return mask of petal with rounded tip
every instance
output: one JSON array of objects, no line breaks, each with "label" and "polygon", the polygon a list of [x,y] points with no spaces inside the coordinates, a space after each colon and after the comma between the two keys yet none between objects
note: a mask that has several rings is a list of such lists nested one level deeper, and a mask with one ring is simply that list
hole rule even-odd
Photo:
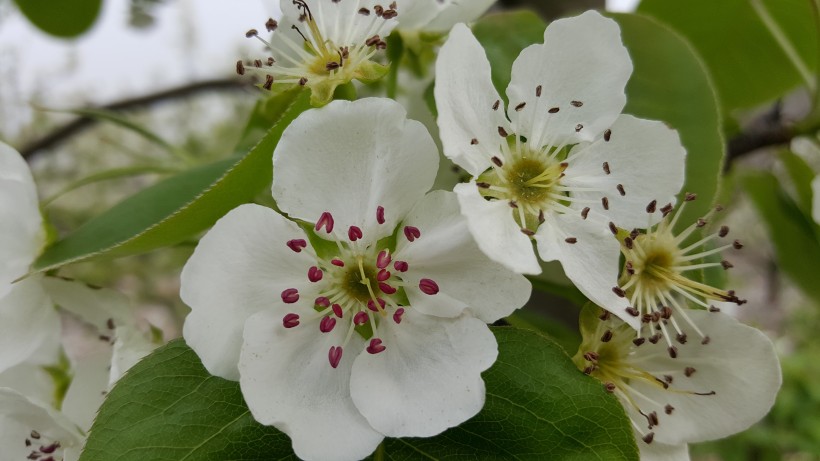
[{"label": "petal with rounded tip", "polygon": [[431,21],[421,29],[433,32],[448,32],[456,23],[469,23],[474,21],[487,11],[497,0],[472,0],[468,1],[454,0],[450,0],[445,9],[441,12]]},{"label": "petal with rounded tip", "polygon": [[491,166],[491,158],[499,153],[501,144],[505,139],[499,136],[499,126],[511,134],[510,126],[504,114],[503,102],[492,84],[490,65],[483,48],[465,25],[457,24],[452,30],[447,41],[440,50],[436,65],[435,97],[438,114],[437,121],[445,155],[473,176],[478,176]]},{"label": "petal with rounded tip", "polygon": [[[310,289],[306,270],[316,262],[307,253],[313,249],[310,245],[299,253],[295,253],[285,243],[293,239],[307,239],[303,231],[295,224],[268,208],[251,204],[238,207],[222,217],[203,238],[182,270],[180,293],[182,299],[192,310],[185,322],[183,334],[187,342],[197,353],[210,373],[228,379],[239,379],[237,367],[242,341],[242,333],[246,319],[253,314],[282,303],[280,293],[287,288]],[[301,290],[300,302],[292,308],[312,309],[313,298]]]},{"label": "petal with rounded tip", "polygon": [[[546,28],[543,44],[536,44],[524,49],[513,64],[511,81],[506,91],[510,102],[508,114],[517,133],[527,137],[534,146],[550,145],[555,146],[593,140],[614,122],[626,103],[625,87],[632,71],[631,59],[621,41],[619,28],[616,22],[592,10],[578,16],[554,21]],[[525,102],[526,106],[521,110],[510,109]],[[538,86],[543,89],[540,98],[535,94]],[[551,108],[559,108],[559,113],[549,113]]]},{"label": "petal with rounded tip", "polygon": [[0,444],[3,448],[3,460],[25,460],[31,452],[31,447],[26,447],[25,440],[30,439],[32,430],[39,432],[44,440],[59,441],[62,447],[66,452],[66,460],[72,459],[73,453],[79,450],[82,444],[83,438],[75,426],[64,415],[57,411],[32,401],[16,391],[8,388],[0,388]]},{"label": "petal with rounded tip", "polygon": [[302,459],[329,461],[357,460],[365,457],[374,451],[383,438],[382,434],[373,429],[354,406],[350,394],[351,368],[356,356],[364,350],[364,340],[355,332],[346,346],[338,368],[332,368],[328,360],[328,349],[343,344],[348,329],[338,327],[326,334],[319,333],[318,322],[304,324],[292,329],[284,329],[279,316],[271,312],[261,312],[248,319],[245,327],[244,342],[240,362],[240,383],[243,395],[255,419],[263,424],[272,425],[290,436],[295,453]]},{"label": "petal with rounded tip", "polygon": [[[438,153],[435,143],[421,123],[406,119],[405,109],[394,101],[376,98],[367,98],[353,102],[336,100],[321,110],[310,110],[300,115],[285,131],[274,153],[274,171],[273,196],[281,209],[292,217],[315,223],[324,212],[332,213],[339,230],[357,226],[363,231],[365,242],[373,242],[392,233],[397,223],[432,186],[438,167]],[[376,212],[379,205],[385,208],[386,225],[377,225]]]},{"label": "petal with rounded tip", "polygon": [[59,338],[61,333],[59,315],[43,288],[41,275],[36,275],[13,284],[11,291],[0,299],[0,372],[4,371],[29,359],[34,355],[46,344],[52,342],[54,338]]},{"label": "petal with rounded tip", "polygon": [[[402,275],[403,280],[410,283],[404,287],[412,307],[425,314],[446,317],[457,317],[466,307],[481,320],[490,323],[508,315],[526,303],[531,293],[531,284],[526,278],[489,259],[478,247],[467,226],[467,220],[460,215],[457,195],[451,192],[437,191],[430,193],[415,206],[404,223],[422,229],[422,237],[411,243],[400,238],[394,259],[409,262],[409,270]],[[423,294],[417,285],[422,278],[430,278],[438,283],[440,292],[433,296]]]},{"label": "petal with rounded tip", "polygon": [[405,312],[402,324],[383,322],[377,332],[387,349],[378,354],[360,354],[354,362],[350,384],[351,395],[356,406],[375,429],[389,437],[430,437],[461,423],[478,413],[484,405],[485,389],[480,373],[489,368],[497,357],[497,342],[485,323],[466,314],[454,319],[444,319],[425,315],[410,309]]}]

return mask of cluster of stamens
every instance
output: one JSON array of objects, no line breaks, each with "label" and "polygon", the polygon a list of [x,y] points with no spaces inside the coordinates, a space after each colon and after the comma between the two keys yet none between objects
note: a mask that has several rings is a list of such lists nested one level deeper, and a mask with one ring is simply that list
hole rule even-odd
[{"label": "cluster of stamens", "polygon": [[[709,340],[691,320],[687,314],[687,303],[691,302],[712,312],[720,311],[711,302],[718,301],[742,304],[746,301],[738,298],[733,290],[722,290],[692,279],[693,272],[715,267],[728,269],[734,266],[728,261],[710,262],[702,260],[730,248],[741,249],[743,244],[736,240],[713,248],[705,247],[709,242],[728,237],[729,229],[726,225],[684,247],[685,242],[696,231],[705,227],[713,215],[723,209],[718,206],[676,236],[673,230],[687,202],[695,200],[695,194],[686,194],[685,200],[669,220],[673,207],[670,203],[660,209],[664,219],[655,226],[649,226],[645,233],[635,230],[621,239],[622,252],[625,258],[625,268],[618,287],[612,289],[619,296],[628,298],[631,306],[626,311],[632,316],[641,318],[642,326],[635,341],[637,346],[648,340],[656,344],[662,337],[667,343],[670,356],[675,356],[677,350],[672,341],[671,329],[678,344],[685,344],[688,338],[677,318],[678,316],[698,334],[705,345]],[[657,211],[657,202],[653,201],[646,208],[650,215]],[[619,235],[618,230],[613,224],[613,233]]]},{"label": "cluster of stamens", "polygon": [[[306,274],[309,282],[317,288],[311,293],[318,293],[314,300],[314,310],[309,314],[289,313],[282,318],[284,328],[294,328],[303,323],[313,323],[319,319],[318,325],[320,333],[330,333],[339,323],[348,322],[348,330],[343,343],[329,348],[328,357],[331,366],[335,368],[339,365],[345,347],[355,331],[368,341],[367,353],[377,354],[385,350],[386,346],[379,336],[379,324],[385,320],[400,324],[408,306],[402,274],[409,270],[409,262],[393,259],[390,248],[381,248],[377,242],[366,243],[362,229],[352,225],[344,235],[335,228],[334,218],[328,211],[321,215],[314,228],[317,233],[323,231],[334,239],[338,250],[332,258],[322,258],[308,248],[307,241],[300,239],[287,241],[286,245],[295,253],[308,252],[316,259],[316,265],[310,267]],[[427,295],[436,295],[439,291],[439,285],[432,279],[424,278],[418,282],[419,291]],[[280,293],[283,303],[294,304],[298,302],[301,296],[298,288],[287,288]],[[421,237],[421,230],[412,226],[403,226],[401,237],[413,242]],[[378,225],[385,225],[384,208],[379,206],[375,212]]]},{"label": "cluster of stamens", "polygon": [[[371,18],[369,23],[357,26],[359,19],[354,17],[346,20],[350,27],[361,27],[367,31],[365,40],[358,42],[348,42],[353,31],[344,34],[338,24],[330,25],[334,21],[323,18],[321,0],[315,2],[318,11],[315,17],[306,0],[292,0],[300,12],[299,21],[303,26],[291,25],[291,31],[300,38],[291,37],[284,31],[279,31],[279,22],[271,18],[264,24],[269,33],[277,32],[284,48],[279,48],[260,37],[257,29],[251,29],[246,33],[246,37],[259,39],[268,49],[272,55],[263,59],[256,59],[247,63],[240,60],[236,62],[236,70],[239,75],[244,75],[248,70],[264,75],[263,88],[270,90],[274,83],[307,85],[314,79],[326,79],[351,80],[351,74],[362,63],[370,60],[377,51],[385,49],[387,45],[382,36],[385,32],[385,21],[394,18],[398,15],[395,2],[386,8],[377,4],[372,10],[363,6],[354,13],[360,17]],[[335,4],[342,0],[329,0]]]},{"label": "cluster of stamens", "polygon": [[31,450],[29,454],[26,458],[27,460],[44,461],[63,461],[63,451],[60,441],[47,440],[47,437],[35,430],[31,430],[29,437],[25,438],[24,443],[26,448]]},{"label": "cluster of stamens", "polygon": [[[613,318],[609,312],[603,310],[596,330],[591,338],[584,338],[583,350],[574,359],[585,374],[592,376],[603,382],[605,390],[618,396],[620,400],[631,407],[646,419],[647,425],[643,426],[632,420],[633,427],[640,434],[643,441],[648,444],[652,443],[655,435],[653,429],[660,424],[665,417],[671,417],[676,409],[669,403],[664,404],[636,389],[635,384],[642,382],[667,392],[706,397],[713,396],[717,393],[712,390],[686,390],[687,378],[691,378],[697,371],[693,366],[685,366],[665,371],[658,375],[648,372],[641,363],[652,358],[651,354],[638,355],[638,348],[644,342],[636,342],[631,328],[619,320]],[[646,408],[657,408],[657,410],[645,411]],[[708,343],[702,343],[701,347],[706,347]],[[672,358],[677,358],[677,351]],[[658,414],[662,409],[663,415]]]},{"label": "cluster of stamens", "polygon": [[[579,149],[569,157],[569,152],[575,145],[565,141],[557,143],[549,135],[549,122],[558,117],[561,110],[570,110],[584,106],[582,101],[572,100],[564,107],[547,107],[542,114],[534,114],[534,117],[548,117],[542,133],[534,135],[531,140],[508,132],[504,127],[498,126],[499,141],[497,154],[491,157],[491,169],[480,176],[476,183],[482,196],[489,200],[503,200],[508,202],[513,211],[514,218],[525,235],[533,236],[539,225],[543,223],[548,212],[577,213],[571,204],[584,204],[581,215],[585,220],[591,209],[589,205],[600,204],[604,210],[609,210],[609,199],[607,194],[617,192],[621,197],[627,193],[622,185],[618,184],[615,191],[607,191],[596,188],[570,186],[561,182],[571,161],[579,155],[584,155],[585,149]],[[601,192],[601,201],[572,195],[580,192]],[[611,166],[605,161],[602,166],[603,174],[611,175]],[[527,106],[527,102],[521,102],[513,108],[519,113]],[[608,129],[603,134],[603,141],[609,142],[613,132]],[[497,100],[490,109],[497,112],[501,107],[501,101]],[[568,235],[564,241],[571,244],[577,243],[577,238]],[[542,90],[540,84],[535,90],[536,99],[541,98]],[[469,142],[474,146],[480,143],[476,137]],[[584,127],[579,123],[574,130],[579,133]]]}]

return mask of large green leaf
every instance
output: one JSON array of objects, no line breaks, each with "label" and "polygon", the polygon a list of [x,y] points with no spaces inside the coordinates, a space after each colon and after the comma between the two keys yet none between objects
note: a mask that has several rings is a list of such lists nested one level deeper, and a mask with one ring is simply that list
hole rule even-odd
[{"label": "large green leaf", "polygon": [[[601,384],[578,371],[558,345],[535,333],[506,327],[493,329],[499,343],[499,360],[484,376],[488,396],[483,411],[473,419],[436,437],[425,439],[390,439],[381,446],[374,459],[405,460],[429,459],[466,460],[531,459],[570,460],[638,460],[638,455],[629,423],[617,399],[604,391]],[[81,461],[170,461],[187,460],[206,461],[294,459],[288,438],[275,430],[254,423],[242,399],[238,384],[210,376],[202,366],[196,354],[181,341],[176,341],[154,353],[136,366],[116,385],[103,405],[92,429]]]},{"label": "large green leaf", "polygon": [[624,112],[643,118],[663,121],[679,132],[683,144],[687,151],[686,170],[686,181],[682,192],[696,193],[700,199],[689,203],[679,221],[680,225],[687,226],[706,213],[711,206],[719,187],[724,157],[724,143],[720,130],[720,118],[718,105],[707,71],[693,50],[682,37],[652,19],[636,15],[618,14],[613,17],[620,25],[623,39],[633,61],[634,71],[627,87],[627,105]]},{"label": "large green leaf", "polygon": [[810,0],[693,0],[681,1],[659,0],[643,0],[638,7],[638,12],[650,15],[671,26],[689,39],[706,62],[714,78],[723,106],[728,109],[747,108],[776,98],[802,82],[801,75],[773,34],[765,25],[755,8],[754,3],[762,4],[769,13],[781,33],[810,71],[816,69],[817,57],[817,33]]},{"label": "large green leaf", "polygon": [[817,281],[817,265],[820,260],[820,243],[817,238],[816,227],[810,216],[803,213],[800,208],[782,188],[777,178],[769,172],[757,172],[744,175],[740,181],[766,225],[775,248],[779,266],[794,283],[816,302],[820,303],[820,285]]},{"label": "large green leaf", "polygon": [[305,93],[298,90],[277,95],[280,118],[260,142],[245,155],[196,168],[164,180],[140,192],[90,220],[71,234],[48,248],[34,264],[33,271],[46,271],[68,264],[104,257],[114,257],[140,253],[177,243],[206,229],[232,208],[250,201],[268,186],[272,177],[272,153],[284,130],[293,119],[309,107]]},{"label": "large green leaf", "polygon": [[101,10],[102,0],[13,0],[27,19],[44,32],[58,37],[67,38],[75,37],[87,31],[95,22]]}]

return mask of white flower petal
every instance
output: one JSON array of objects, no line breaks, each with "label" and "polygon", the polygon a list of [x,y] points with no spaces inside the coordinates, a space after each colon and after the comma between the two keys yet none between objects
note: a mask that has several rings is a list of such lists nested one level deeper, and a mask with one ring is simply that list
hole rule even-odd
[{"label": "white flower petal", "polygon": [[453,28],[447,41],[440,50],[436,65],[435,98],[438,111],[438,125],[445,155],[472,175],[477,176],[491,166],[491,158],[500,152],[500,144],[507,141],[499,135],[499,126],[511,133],[509,122],[505,117],[503,103],[492,83],[490,65],[483,48],[464,24],[458,24]]},{"label": "white flower petal", "polygon": [[54,381],[51,377],[44,369],[42,365],[29,362],[25,362],[0,373],[0,388],[10,388],[24,395],[32,401],[45,406],[52,406],[55,402],[55,385]]},{"label": "white flower petal", "polygon": [[125,327],[118,327],[116,331],[116,338],[111,359],[109,378],[109,386],[113,386],[125,373],[143,358],[152,352],[159,345],[149,340],[145,333],[134,327]]},{"label": "white flower petal", "polygon": [[58,313],[42,287],[42,276],[36,275],[13,284],[11,291],[5,296],[0,299],[0,372],[26,361],[53,338],[60,336],[60,321]]},{"label": "white flower petal", "polygon": [[354,363],[350,384],[351,395],[357,407],[375,429],[390,437],[429,437],[464,422],[479,412],[484,405],[485,389],[480,373],[489,368],[497,357],[497,345],[494,337],[484,323],[468,315],[453,319],[446,319],[429,316],[408,309],[400,325],[390,321],[382,322],[378,332],[386,349],[378,354],[361,353]]},{"label": "white flower petal", "polygon": [[109,319],[113,322],[115,326],[124,324],[133,325],[135,320],[131,312],[128,298],[118,291],[104,288],[95,288],[81,282],[52,277],[45,277],[42,282],[44,288],[55,305],[73,314],[83,321],[92,325],[102,332],[109,329]]},{"label": "white flower petal", "polygon": [[636,437],[637,444],[640,451],[640,461],[689,461],[688,445],[684,444],[674,445],[668,445],[654,441],[650,444],[646,444],[638,437]]},{"label": "white flower petal", "polygon": [[[281,209],[293,217],[316,223],[324,211],[329,211],[335,219],[335,226],[343,236],[351,225],[361,228],[367,241],[374,241],[391,233],[397,223],[432,186],[438,167],[438,149],[422,123],[406,119],[406,112],[400,104],[386,99],[368,98],[353,102],[335,101],[320,110],[310,110],[299,116],[285,131],[274,153],[274,174],[273,195]],[[385,209],[386,225],[377,225],[375,212],[380,205]]]},{"label": "white flower petal", "polygon": [[[27,447],[25,442],[28,438],[33,443],[53,442],[58,440],[65,451],[76,450],[82,445],[83,438],[74,426],[65,416],[54,410],[35,403],[16,391],[6,388],[0,388],[0,445],[3,449],[0,453],[0,461],[12,461],[25,460],[32,451],[32,447]],[[40,442],[31,439],[32,430],[37,431],[41,436]],[[34,445],[38,450],[40,445]]]},{"label": "white flower petal", "polygon": [[[721,438],[744,430],[765,416],[772,406],[781,383],[781,372],[773,344],[762,332],[740,323],[727,315],[692,309],[686,313],[711,340],[704,346],[693,331],[689,331],[689,341],[684,345],[677,344],[678,358],[672,360],[666,352],[667,345],[662,341],[655,345],[647,343],[637,349],[632,360],[641,360],[640,365],[651,374],[672,376],[671,392],[653,384],[635,381],[634,388],[655,401],[658,405],[637,400],[645,414],[655,410],[659,416],[659,424],[652,429],[658,442],[670,444],[690,443]],[[646,425],[646,420],[630,406],[626,409],[635,422]],[[675,408],[668,417],[664,411],[666,403]],[[695,368],[690,377],[685,376],[685,367]],[[706,393],[715,392],[715,395],[696,395],[683,391]]]},{"label": "white flower petal", "polygon": [[[410,213],[404,223],[419,228],[422,234],[420,238],[411,243],[400,236],[395,259],[406,261],[410,268],[401,278],[412,285],[405,287],[411,306],[425,314],[437,316],[452,317],[459,316],[465,307],[483,321],[490,323],[508,315],[526,303],[531,293],[531,285],[527,279],[488,259],[479,248],[468,229],[466,219],[460,215],[457,195],[451,192],[435,191],[423,198]],[[438,294],[431,296],[423,293],[417,286],[422,278],[433,279],[441,289]]]},{"label": "white flower petal", "polygon": [[[340,47],[345,46],[360,45],[376,33],[386,38],[398,24],[398,19],[384,19],[372,13],[377,4],[385,4],[379,0],[336,1],[316,0],[307,0],[306,2],[324,38]],[[301,36],[289,28],[293,23],[301,28],[305,27],[299,19],[302,13],[300,9],[290,0],[280,1],[282,16],[278,30],[273,35],[274,40],[283,33],[288,33],[293,41],[301,46],[302,42]],[[372,14],[364,15],[359,13],[360,8],[368,8]],[[375,22],[379,27],[373,26]]]},{"label": "white flower petal", "polygon": [[461,0],[449,0],[449,4],[445,3],[447,7],[422,29],[427,31],[436,32],[448,32],[456,23],[469,23],[477,19],[489,9],[494,4],[496,0],[471,0],[467,1]]},{"label": "white flower petal", "polygon": [[812,209],[812,216],[815,221],[816,222],[820,223],[820,176],[818,176],[812,181],[811,185],[813,194]]},{"label": "white flower petal", "polygon": [[[639,319],[625,312],[629,305],[627,300],[616,295],[611,288],[618,286],[617,281],[619,270],[620,246],[605,224],[592,214],[586,220],[581,218],[580,214],[568,214],[548,213],[545,222],[538,228],[535,237],[539,254],[544,261],[559,260],[567,277],[575,284],[582,293],[594,303],[611,312],[635,328],[639,326]],[[567,243],[566,238],[577,238],[576,243]]]},{"label": "white flower petal", "polygon": [[102,404],[109,388],[109,370],[112,356],[110,347],[105,347],[85,356],[80,360],[72,364],[73,378],[63,401],[62,412],[84,431],[88,431],[91,427],[98,410]]},{"label": "white flower petal", "polygon": [[[612,126],[608,142],[602,137],[589,144],[580,144],[571,151],[569,163],[562,183],[569,187],[601,189],[609,200],[609,210],[605,211],[600,201],[602,192],[583,192],[573,193],[574,197],[599,201],[592,209],[607,215],[619,227],[628,229],[648,227],[650,220],[645,208],[651,201],[656,200],[659,208],[666,204],[675,202],[675,196],[683,185],[686,152],[676,131],[657,121],[642,120],[629,115],[621,115]],[[652,223],[659,221],[662,213],[656,210]],[[625,195],[621,196],[617,185],[624,187]],[[612,174],[604,173],[604,161]]]},{"label": "white flower petal", "polygon": [[[192,310],[185,322],[183,333],[187,342],[197,353],[210,373],[228,379],[238,380],[237,364],[242,342],[242,333],[246,319],[256,312],[271,308],[277,302],[281,303],[280,293],[289,288],[300,288],[309,283],[306,275],[313,259],[307,254],[310,247],[300,253],[293,252],[286,244],[290,239],[307,239],[301,229],[272,210],[258,205],[243,205],[233,210],[219,220],[203,238],[182,271],[180,297]],[[313,299],[303,294],[295,308],[305,303],[312,305]]]},{"label": "white flower petal", "polygon": [[18,152],[0,141],[0,262],[0,297],[4,296],[11,290],[10,283],[27,273],[30,265],[34,261],[45,242],[45,234],[35,185],[28,166]]},{"label": "white flower petal", "polygon": [[[632,70],[632,64],[626,49],[622,44],[618,24],[594,11],[589,11],[579,16],[555,21],[546,28],[543,44],[532,45],[523,50],[513,65],[511,82],[507,89],[510,104],[508,113],[516,132],[529,138],[533,144],[557,146],[586,140],[590,142],[612,124],[626,103],[625,87]],[[522,103],[527,103],[523,109],[512,111]],[[548,113],[551,108],[559,108],[559,113]],[[540,98],[536,94],[539,85],[542,90]]]},{"label": "white flower petal", "polygon": [[262,312],[248,319],[245,330],[245,340],[240,361],[240,383],[244,397],[255,419],[263,424],[273,425],[291,437],[294,451],[301,458],[307,460],[358,460],[372,453],[384,437],[372,428],[354,406],[350,396],[350,370],[356,356],[364,347],[364,340],[355,332],[344,351],[340,364],[335,369],[331,367],[328,358],[329,347],[343,344],[347,328],[339,324],[331,333],[321,334],[317,322],[304,322],[295,328],[285,329],[279,316],[272,312]]},{"label": "white flower petal", "polygon": [[501,201],[487,201],[479,193],[475,182],[457,184],[453,191],[457,194],[462,213],[467,219],[468,227],[480,249],[491,259],[520,274],[537,274],[541,272],[531,241],[521,230],[514,220],[508,203]]},{"label": "white flower petal", "polygon": [[438,0],[404,0],[400,6],[398,18],[399,29],[403,31],[418,30],[428,30],[427,25],[443,11],[447,5],[445,2]]}]

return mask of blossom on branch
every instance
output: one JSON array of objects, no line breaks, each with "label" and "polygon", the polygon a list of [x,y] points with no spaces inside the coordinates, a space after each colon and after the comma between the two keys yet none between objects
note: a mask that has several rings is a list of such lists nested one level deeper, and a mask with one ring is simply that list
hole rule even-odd
[{"label": "blossom on branch", "polygon": [[365,99],[354,102],[336,101],[322,109],[305,112],[288,127],[275,151],[273,195],[279,208],[295,222],[259,205],[244,205],[225,215],[203,239],[183,270],[181,296],[192,309],[184,328],[185,338],[212,374],[239,381],[254,418],[288,433],[298,456],[307,459],[359,459],[371,453],[384,437],[422,437],[435,435],[474,416],[484,404],[484,385],[480,374],[496,360],[497,343],[485,324],[507,315],[527,301],[531,288],[526,279],[487,259],[475,244],[458,209],[457,199],[451,192],[427,192],[433,183],[439,158],[434,142],[420,123],[408,120],[402,106],[385,99]]},{"label": "blossom on branch", "polygon": [[533,249],[533,240],[543,261],[560,260],[566,274],[587,297],[637,327],[638,322],[627,313],[628,303],[612,291],[617,279],[619,250],[617,241],[610,234],[610,222],[623,227],[644,226],[647,222],[643,210],[651,198],[673,199],[683,183],[684,150],[676,133],[660,122],[643,120],[627,115],[619,115],[625,103],[624,88],[633,68],[616,23],[591,11],[577,17],[555,21],[545,30],[545,43],[524,48],[512,67],[512,79],[507,89],[509,104],[506,109],[490,79],[490,66],[480,44],[464,25],[455,26],[437,61],[435,94],[439,115],[438,120],[445,154],[474,178],[470,182],[456,186],[461,209],[478,244],[489,257],[520,273],[538,274],[541,270]]}]

